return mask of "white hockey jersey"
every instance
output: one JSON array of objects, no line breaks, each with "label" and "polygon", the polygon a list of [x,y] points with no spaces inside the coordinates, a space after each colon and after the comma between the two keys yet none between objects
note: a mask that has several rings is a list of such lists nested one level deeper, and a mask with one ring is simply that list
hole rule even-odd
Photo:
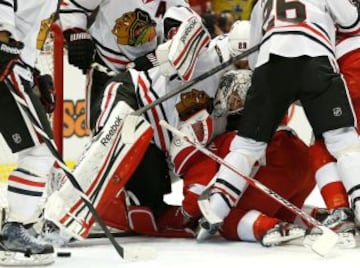
[{"label": "white hockey jersey", "polygon": [[261,47],[257,58],[256,67],[268,62],[270,53],[286,57],[296,57],[306,55],[314,57],[319,56],[328,56],[335,59],[335,24],[339,25],[339,30],[347,33],[356,32],[359,28],[359,13],[356,7],[348,0],[300,0],[296,1],[274,0],[259,0],[256,5],[251,17],[251,25],[253,33],[253,37],[251,40],[251,45],[261,43]]},{"label": "white hockey jersey", "polygon": [[51,15],[53,15],[56,9],[58,1],[56,0],[27,0],[25,1],[9,0],[0,1],[0,31],[7,31],[11,33],[11,38],[24,43],[24,48],[21,53],[21,59],[27,64],[32,67],[34,67],[38,52],[41,47],[41,44],[47,33],[49,22],[51,25]]},{"label": "white hockey jersey", "polygon": [[[140,107],[147,105],[171,91],[182,85],[183,81],[179,78],[174,77],[170,78],[161,74],[160,67],[155,67],[147,71],[137,71],[133,69],[128,69],[132,80],[122,84],[130,84],[136,94],[138,103]],[[178,112],[175,108],[176,104],[180,101],[180,95],[176,95],[149,110],[145,113],[145,117],[153,127],[154,131],[154,135],[153,139],[155,144],[164,152],[168,151],[172,137],[171,133],[159,124],[159,120],[165,120],[173,126],[177,127],[180,121]],[[227,36],[223,36],[211,41],[208,49],[200,55],[199,60],[196,65],[194,74],[194,78],[230,59],[230,54],[228,47]],[[195,89],[205,91],[210,98],[214,98],[221,76],[229,69],[225,68],[224,69],[206,79],[201,81],[184,91],[185,92]],[[114,88],[109,84],[105,90],[106,94],[103,99],[102,108],[102,112],[105,116],[100,115],[99,117],[106,122],[106,114],[110,114],[106,107],[112,107],[111,101],[116,101],[114,90],[123,90]]]},{"label": "white hockey jersey", "polygon": [[64,0],[61,10],[60,17],[63,30],[74,28],[87,29],[87,16],[91,14],[96,8],[99,8],[97,15],[94,22],[88,30],[92,37],[95,43],[97,51],[100,57],[108,67],[115,71],[123,71],[131,61],[140,56],[155,49],[157,44],[157,39],[139,46],[122,45],[117,42],[117,36],[112,32],[118,20],[127,12],[134,12],[135,9],[141,9],[150,15],[151,19],[156,22],[156,28],[157,36],[162,36],[163,26],[162,18],[167,9],[174,6],[189,6],[186,0],[168,0],[164,1],[156,0],[132,0],[128,1],[108,0]]},{"label": "white hockey jersey", "polygon": [[348,35],[345,37],[341,38],[337,41],[336,48],[336,55],[337,59],[339,59],[343,56],[352,51],[358,49],[360,49],[360,34],[356,35]]}]

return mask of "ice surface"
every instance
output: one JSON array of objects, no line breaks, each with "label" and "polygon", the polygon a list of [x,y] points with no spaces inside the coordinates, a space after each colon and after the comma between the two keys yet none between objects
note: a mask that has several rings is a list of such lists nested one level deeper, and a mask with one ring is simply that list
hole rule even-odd
[{"label": "ice surface", "polygon": [[[193,267],[204,267],[208,268],[215,267],[221,268],[240,267],[262,267],[267,268],[274,267],[278,268],[283,267],[299,267],[303,268],[308,267],[318,267],[335,268],[353,266],[357,262],[359,254],[359,249],[342,249],[334,248],[327,257],[320,257],[307,248],[302,245],[301,241],[295,241],[290,244],[278,247],[266,248],[256,243],[234,242],[226,241],[219,237],[215,237],[209,241],[199,243],[191,239],[148,238],[144,237],[125,237],[116,239],[123,247],[154,247],[157,251],[157,256],[154,260],[131,262],[127,262],[123,260],[109,243],[107,239],[94,239],[90,241],[78,242],[66,248],[61,248],[60,251],[70,251],[73,255],[69,258],[57,258],[52,267],[90,268],[91,267],[124,267],[135,268],[140,267],[169,268],[182,267],[180,268]],[[170,195],[166,199],[168,203],[178,204],[181,199],[181,182],[175,184],[173,189],[175,193]],[[307,203],[313,205],[323,205],[317,189],[308,198]]]}]

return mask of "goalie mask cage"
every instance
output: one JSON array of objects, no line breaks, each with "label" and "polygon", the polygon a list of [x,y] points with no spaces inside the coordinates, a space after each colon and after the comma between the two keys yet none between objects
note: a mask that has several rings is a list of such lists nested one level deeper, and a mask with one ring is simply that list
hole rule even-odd
[{"label": "goalie mask cage", "polygon": [[[61,29],[57,24],[53,24],[44,46],[40,53],[36,67],[39,68],[42,73],[46,73],[52,75],[56,94],[56,107],[54,113],[48,118],[51,122],[53,130],[54,139],[60,154],[62,154],[63,146],[63,79],[63,57],[64,43]],[[0,136],[0,183],[4,185],[10,173],[16,166],[17,158],[17,154],[13,154],[9,148],[1,135]],[[0,192],[1,201],[5,199],[3,192]]]}]

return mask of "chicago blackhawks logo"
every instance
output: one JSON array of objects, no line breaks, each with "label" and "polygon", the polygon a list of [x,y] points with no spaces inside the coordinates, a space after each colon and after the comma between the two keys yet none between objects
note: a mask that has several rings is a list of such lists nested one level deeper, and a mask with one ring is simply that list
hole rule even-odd
[{"label": "chicago blackhawks logo", "polygon": [[112,32],[117,38],[117,43],[122,45],[139,46],[151,41],[156,37],[156,32],[155,28],[156,24],[151,18],[149,14],[144,11],[140,9],[135,9],[134,11],[128,12],[124,14],[119,18],[117,20]]},{"label": "chicago blackhawks logo", "polygon": [[37,38],[37,49],[41,50],[42,49],[44,45],[50,30],[51,26],[54,21],[54,14],[50,16],[50,18],[45,19],[41,21],[41,24],[39,32]]}]

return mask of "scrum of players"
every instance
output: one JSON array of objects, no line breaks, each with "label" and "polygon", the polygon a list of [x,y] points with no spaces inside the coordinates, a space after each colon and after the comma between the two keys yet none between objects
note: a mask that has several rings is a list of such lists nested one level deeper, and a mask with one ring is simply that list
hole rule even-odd
[{"label": "scrum of players", "polygon": [[[69,63],[81,69],[87,78],[86,99],[87,122],[92,132],[91,140],[79,159],[73,173],[83,192],[79,192],[61,170],[53,167],[54,159],[41,141],[35,142],[33,131],[25,128],[21,133],[32,137],[22,148],[9,144],[12,149],[23,155],[16,170],[10,175],[8,192],[10,205],[0,242],[2,265],[16,262],[16,254],[26,254],[32,257],[29,263],[43,264],[52,263],[53,243],[67,243],[75,239],[87,239],[96,220],[83,199],[84,193],[107,226],[123,231],[156,237],[186,237],[203,241],[216,234],[228,240],[258,242],[267,248],[298,239],[320,235],[312,225],[244,179],[250,176],[310,215],[339,235],[338,246],[344,248],[357,247],[355,238],[360,218],[360,182],[357,175],[360,170],[360,146],[355,121],[360,117],[360,66],[360,27],[359,2],[346,0],[301,0],[289,3],[282,0],[257,0],[249,21],[236,21],[229,32],[212,38],[199,15],[191,9],[187,1],[130,1],[119,6],[117,1],[87,0],[65,1],[60,6],[58,17],[67,45]],[[35,56],[26,57],[25,49],[35,55],[36,49],[28,40],[39,41],[39,28],[27,26],[34,34],[27,36],[17,34],[26,26],[9,23],[10,17],[20,18],[25,15],[26,6],[10,13],[6,4],[0,3],[0,10],[8,28],[0,29],[1,79],[8,79],[17,87],[16,78],[25,90],[33,84],[24,79],[20,68],[34,69]],[[306,145],[287,124],[287,111],[292,102],[303,107],[313,130],[313,143]],[[196,143],[238,169],[234,172],[196,148],[193,144],[159,123],[164,120]],[[163,196],[169,193],[174,179],[183,180],[183,200],[178,206],[166,204]],[[203,79],[196,78],[259,44],[259,50]],[[304,202],[316,186],[320,189],[326,208],[304,207]],[[39,103],[31,99],[41,119],[51,104],[51,94],[42,89]],[[136,112],[190,81],[197,82],[176,95],[144,110],[141,114]],[[201,209],[197,200],[205,193],[210,210],[220,220],[215,225]],[[43,1],[48,7],[44,18],[56,10],[56,1]],[[42,232],[43,225],[52,225],[55,230],[50,240],[49,234]],[[44,191],[48,196],[40,217],[40,198]],[[38,167],[33,164],[45,158],[46,162]],[[30,228],[39,231],[38,237],[31,233]],[[8,33],[7,39],[2,38],[2,31]],[[34,23],[39,27],[39,20],[34,18]],[[54,187],[45,190],[46,183]]]}]

